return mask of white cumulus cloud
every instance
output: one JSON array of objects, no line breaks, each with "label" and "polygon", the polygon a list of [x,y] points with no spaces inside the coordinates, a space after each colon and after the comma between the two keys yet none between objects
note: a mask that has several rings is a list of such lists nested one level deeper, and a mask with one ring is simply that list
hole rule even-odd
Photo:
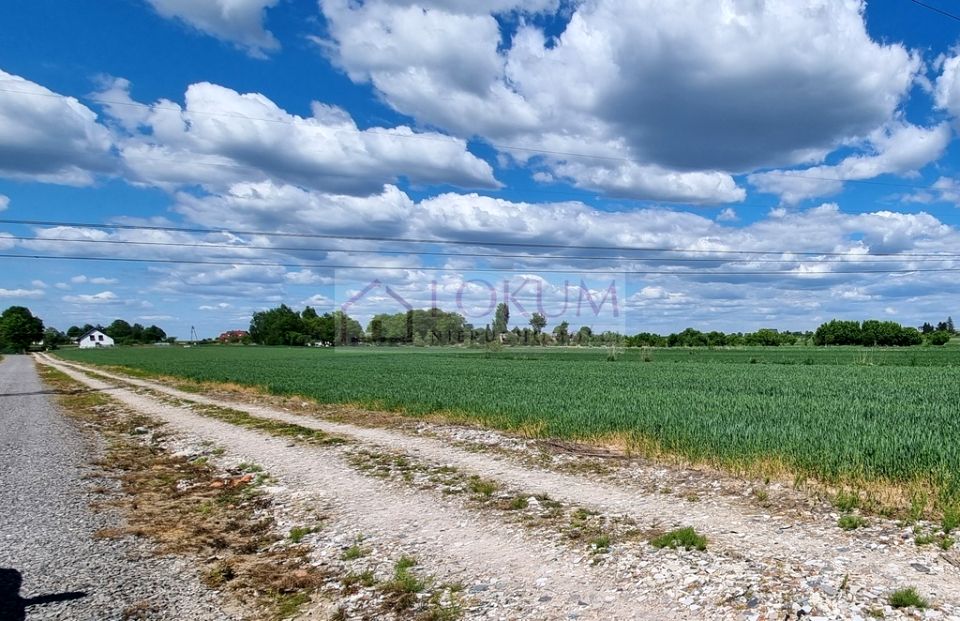
[{"label": "white cumulus cloud", "polygon": [[98,123],[96,114],[73,97],[63,96],[24,78],[0,70],[0,169],[0,176],[20,180],[31,180],[68,185],[83,186],[93,184],[96,174],[114,171],[116,163],[111,154],[112,137],[108,129]]},{"label": "white cumulus cloud", "polygon": [[[541,180],[553,172],[581,186],[618,196],[699,202],[734,202],[744,197],[729,174],[818,162],[837,148],[866,137],[894,120],[921,67],[920,57],[900,44],[872,40],[865,27],[863,2],[856,0],[790,0],[664,3],[653,0],[588,0],[559,10],[562,33],[549,36],[536,19],[521,19],[516,32],[507,35],[493,14],[504,7],[490,7],[486,12],[459,2],[409,2],[322,0],[321,6],[329,24],[329,36],[317,42],[354,82],[369,83],[398,111],[463,136],[481,135],[518,162],[542,165]],[[551,10],[551,6],[514,4],[518,12]]]},{"label": "white cumulus cloud", "polygon": [[446,183],[466,187],[499,188],[490,164],[470,153],[465,140],[433,132],[417,132],[405,126],[360,129],[346,110],[314,101],[311,116],[305,117],[286,112],[262,94],[239,92],[211,83],[196,83],[187,88],[184,106],[163,99],[146,108],[116,103],[130,103],[127,81],[113,81],[100,96],[109,114],[131,133],[118,146],[131,180],[163,186],[198,185],[216,188],[239,182],[276,180],[313,189],[361,195],[373,193],[402,177],[416,184]]},{"label": "white cumulus cloud", "polygon": [[905,123],[900,123],[871,133],[868,142],[869,153],[848,156],[835,165],[810,167],[802,170],[785,170],[757,173],[749,176],[750,182],[762,192],[779,194],[785,203],[794,204],[803,200],[836,193],[842,189],[845,181],[866,180],[885,174],[903,175],[915,172],[943,155],[952,137],[952,133],[948,123],[943,123],[927,128]]},{"label": "white cumulus cloud", "polygon": [[268,53],[279,49],[280,45],[272,33],[265,29],[263,24],[266,10],[276,5],[279,0],[147,0],[159,14],[166,18],[176,18],[203,32],[222,40],[230,42],[245,50],[252,56],[262,58]]}]

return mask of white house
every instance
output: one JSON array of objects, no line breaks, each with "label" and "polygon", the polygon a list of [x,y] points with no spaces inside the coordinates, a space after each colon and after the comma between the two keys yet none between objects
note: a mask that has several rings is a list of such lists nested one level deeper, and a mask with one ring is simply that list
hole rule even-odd
[{"label": "white house", "polygon": [[114,346],[114,340],[109,336],[97,329],[93,329],[82,335],[78,340],[78,347],[83,348],[108,347]]}]

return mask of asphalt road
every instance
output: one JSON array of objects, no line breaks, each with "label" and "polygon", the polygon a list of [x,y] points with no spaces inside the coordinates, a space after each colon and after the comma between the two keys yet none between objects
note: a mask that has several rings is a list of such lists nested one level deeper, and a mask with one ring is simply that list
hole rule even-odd
[{"label": "asphalt road", "polygon": [[0,364],[0,620],[31,619],[107,620],[128,618],[135,610],[141,619],[228,619],[233,617],[220,611],[218,596],[202,587],[186,559],[154,557],[142,541],[94,539],[96,530],[118,524],[119,516],[90,509],[92,482],[83,478],[99,448],[97,436],[60,412],[51,393],[41,383],[31,358],[24,356],[6,356]]}]

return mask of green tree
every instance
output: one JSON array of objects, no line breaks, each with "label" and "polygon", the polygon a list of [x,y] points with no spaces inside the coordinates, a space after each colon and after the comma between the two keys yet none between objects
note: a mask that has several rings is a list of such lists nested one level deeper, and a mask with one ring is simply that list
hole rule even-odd
[{"label": "green tree", "polygon": [[672,333],[667,338],[668,346],[673,347],[700,347],[708,345],[708,340],[705,334],[693,328],[688,328],[679,333]]},{"label": "green tree", "polygon": [[151,344],[166,340],[167,336],[164,330],[155,325],[151,325],[143,330],[142,338],[142,342]]},{"label": "green tree", "polygon": [[333,314],[334,325],[336,337],[335,343],[339,345],[347,345],[361,340],[363,336],[363,328],[359,323],[341,310],[337,310]]},{"label": "green tree", "polygon": [[667,347],[667,339],[660,335],[647,332],[643,332],[627,338],[627,345],[634,347]]},{"label": "green tree", "polygon": [[257,343],[265,345],[302,345],[306,342],[305,325],[299,314],[285,305],[253,314],[249,330],[252,340]]},{"label": "green tree", "polygon": [[43,331],[43,343],[45,347],[55,349],[59,346],[70,342],[70,339],[66,335],[55,328],[49,327]]},{"label": "green tree", "polygon": [[132,341],[132,326],[124,320],[120,319],[116,319],[102,331],[110,337],[118,344],[130,344]]},{"label": "green tree", "polygon": [[301,318],[304,324],[304,328],[309,341],[333,344],[336,337],[334,316],[327,312],[320,316],[313,307],[307,306],[301,313]]},{"label": "green tree", "polygon": [[852,321],[838,320],[834,319],[818,327],[814,335],[814,341],[817,346],[828,345],[858,345],[863,342],[863,338],[860,323],[856,321]]},{"label": "green tree", "polygon": [[384,340],[384,331],[383,320],[375,317],[370,321],[369,328],[370,338],[376,343],[382,343]]},{"label": "green tree", "polygon": [[544,315],[535,312],[531,315],[530,324],[533,329],[535,334],[539,335],[540,333],[547,324],[547,321]]},{"label": "green tree", "polygon": [[131,327],[130,340],[135,343],[145,343],[144,336],[144,326],[138,323],[134,323]]},{"label": "green tree", "polygon": [[923,338],[920,332],[916,328],[908,327],[902,329],[898,338],[898,345],[903,346],[919,345],[923,343]]},{"label": "green tree", "polygon": [[430,310],[416,309],[394,314],[379,314],[374,316],[368,325],[368,332],[373,333],[374,322],[379,322],[382,340],[395,343],[411,343],[414,336],[420,335],[426,343],[430,341],[429,335],[434,334],[434,340],[439,344],[461,343],[472,328],[461,315],[435,308]]},{"label": "green tree", "polygon": [[509,306],[505,303],[501,303],[497,305],[495,312],[495,317],[493,327],[493,331],[495,335],[498,335],[507,332],[509,321]]},{"label": "green tree", "polygon": [[0,314],[0,347],[20,352],[26,351],[32,343],[42,341],[44,334],[44,326],[41,319],[32,315],[28,308],[20,306],[11,306]]},{"label": "green tree", "polygon": [[589,326],[582,326],[578,331],[575,336],[575,340],[578,345],[589,345],[593,335],[592,330]]},{"label": "green tree", "polygon": [[560,345],[566,345],[569,341],[569,324],[567,321],[563,321],[553,328],[553,336]]}]

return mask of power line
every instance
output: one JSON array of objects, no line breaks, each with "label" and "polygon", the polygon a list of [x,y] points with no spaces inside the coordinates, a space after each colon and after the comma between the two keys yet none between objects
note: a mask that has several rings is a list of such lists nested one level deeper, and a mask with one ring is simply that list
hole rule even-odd
[{"label": "power line", "polygon": [[203,234],[224,234],[236,236],[252,236],[311,239],[326,239],[420,244],[533,248],[548,248],[572,250],[593,250],[627,252],[631,251],[644,252],[763,255],[784,254],[803,256],[896,257],[943,257],[952,255],[941,253],[917,253],[883,252],[864,253],[856,252],[776,250],[746,250],[683,248],[557,244],[534,242],[514,242],[476,239],[472,240],[413,238],[381,236],[369,236],[323,233],[252,231],[154,225],[108,224],[18,219],[0,219],[0,224],[78,228],[158,231]]},{"label": "power line", "polygon": [[[226,118],[291,125],[296,125],[295,120],[250,116],[236,113],[189,110],[179,106],[161,106],[132,101],[114,100],[96,97],[67,96],[52,92],[41,92],[26,90],[0,88],[0,92],[15,94],[53,98],[71,97],[103,105],[111,105],[140,108],[152,111],[166,111],[218,118]],[[488,141],[483,142],[500,151],[512,151],[569,158],[591,159],[605,161],[643,165],[643,163],[629,157],[582,153],[520,146]],[[918,189],[935,189],[930,185],[876,181],[865,179],[848,179],[800,174],[803,170],[783,171],[770,170],[753,173],[775,176],[825,181]],[[366,129],[341,127],[330,131],[337,134],[374,135],[392,138],[439,141],[443,142],[458,141],[468,142],[468,140],[444,134],[435,133],[431,134],[417,133],[404,134],[392,132],[387,128],[370,128]],[[205,165],[243,168],[246,166],[225,162],[194,162]],[[910,1],[956,19],[957,17],[915,0]],[[13,80],[0,80],[0,82],[13,82]]]},{"label": "power line", "polygon": [[[241,251],[246,250],[262,250],[280,252],[327,252],[353,254],[396,254],[426,256],[540,260],[545,259],[557,259],[583,261],[642,261],[692,263],[799,263],[802,259],[771,259],[759,258],[739,259],[692,257],[626,256],[597,256],[542,254],[515,254],[464,252],[442,252],[438,251],[367,249],[327,247],[311,247],[172,242],[92,239],[86,238],[46,238],[30,236],[10,236],[0,238],[9,240],[46,243],[71,243],[167,247],[190,248],[217,250],[221,249]],[[901,263],[898,257],[909,257],[913,255],[892,255],[886,259],[862,259],[867,255],[857,254],[850,257],[860,260],[852,261],[837,257],[819,259],[814,263]],[[940,262],[960,259],[957,252],[912,258],[911,262]]]},{"label": "power line", "polygon": [[[108,262],[201,265],[275,267],[304,269],[303,268],[358,270],[385,270],[460,272],[482,272],[501,273],[508,271],[501,268],[455,268],[439,266],[358,265],[344,264],[325,264],[270,262],[218,261],[179,259],[162,259],[52,255],[2,253],[0,258],[11,259],[33,259]],[[917,268],[911,269],[849,270],[822,272],[802,272],[790,270],[715,271],[641,270],[605,270],[536,269],[536,273],[551,273],[562,274],[579,273],[583,275],[621,275],[728,276],[737,277],[770,275],[789,276],[818,276],[884,274],[909,274],[921,272],[934,272],[939,273],[960,272],[960,268]]]},{"label": "power line", "polygon": [[954,14],[917,0],[909,0],[913,3],[917,5],[944,16],[957,21],[960,21],[960,16]]}]

